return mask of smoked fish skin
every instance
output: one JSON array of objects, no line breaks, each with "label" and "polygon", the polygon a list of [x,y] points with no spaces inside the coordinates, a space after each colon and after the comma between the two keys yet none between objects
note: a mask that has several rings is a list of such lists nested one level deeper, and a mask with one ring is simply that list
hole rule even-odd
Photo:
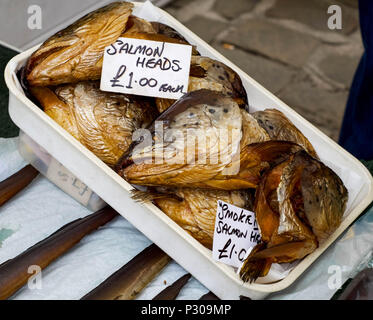
[{"label": "smoked fish skin", "polygon": [[128,35],[136,33],[142,33],[155,34],[157,33],[151,22],[133,15],[130,15],[128,19],[126,26],[125,32],[120,36],[123,36]]},{"label": "smoked fish skin", "polygon": [[251,209],[254,201],[253,194],[246,190],[237,190],[231,191],[191,188],[148,188],[148,191],[133,191],[133,198],[137,201],[145,202],[152,201],[167,215],[203,245],[208,248],[212,249],[217,204],[218,200],[224,201],[243,208]]},{"label": "smoked fish skin", "polygon": [[193,187],[226,190],[238,190],[248,188],[255,188],[259,183],[261,173],[272,163],[301,149],[301,147],[291,142],[281,141],[268,141],[268,134],[253,122],[252,130],[250,130],[248,119],[254,120],[240,108],[234,99],[215,91],[203,89],[185,95],[156,119],[154,125],[160,125],[162,130],[152,132],[152,143],[146,146],[134,145],[132,150],[123,156],[116,167],[116,171],[130,183],[146,186],[160,186]]},{"label": "smoked fish skin", "polygon": [[132,142],[132,134],[138,129],[148,126],[153,120],[157,116],[158,112],[149,99],[142,97],[106,92],[99,90],[99,82],[91,81],[73,84],[61,85],[53,88],[43,87],[31,87],[30,92],[39,102],[47,114],[74,137],[103,161],[110,166],[114,166],[123,153],[128,149]]},{"label": "smoked fish skin", "polygon": [[286,263],[301,259],[312,252],[336,230],[341,223],[348,199],[348,192],[340,178],[328,167],[303,150],[292,155],[286,160],[276,166],[264,175],[256,192],[254,208],[257,221],[261,231],[262,242],[254,248],[244,263],[240,271],[240,276],[242,280],[251,282],[267,274],[272,263]]},{"label": "smoked fish skin", "polygon": [[[188,88],[188,92],[195,91],[202,89],[206,89],[216,91],[228,95],[235,100],[240,107],[248,110],[248,104],[247,95],[240,78],[238,74],[230,68],[221,62],[207,57],[197,56],[193,56],[192,55]],[[156,98],[156,104],[159,112],[162,112],[169,108],[175,101],[171,99]]]},{"label": "smoked fish skin", "polygon": [[133,4],[128,2],[114,2],[97,10],[92,12],[78,20],[68,27],[60,31],[43,43],[40,48],[33,53],[27,62],[25,70],[26,79],[31,86],[44,86],[57,85],[67,83],[73,83],[86,80],[96,80],[100,79],[104,52],[104,48],[114,42],[122,33],[125,30],[128,19],[132,12]]},{"label": "smoked fish skin", "polygon": [[282,112],[276,109],[266,109],[263,111],[258,111],[251,114],[258,122],[261,127],[266,130],[271,140],[290,141],[298,144],[304,148],[311,156],[318,159],[317,153],[312,145],[306,137],[302,133]]},{"label": "smoked fish skin", "polygon": [[[242,119],[240,109],[234,100],[220,93],[208,90],[198,90],[185,95],[155,120],[154,127],[150,128],[152,135],[152,145],[142,148],[136,145],[130,153],[122,158],[117,168],[119,174],[131,183],[142,185],[159,186],[166,184],[183,186],[194,182],[207,180],[222,170],[231,162],[231,154],[238,150],[241,135]],[[210,145],[218,146],[220,141],[220,148],[207,148],[206,143],[197,143],[193,138],[208,136]],[[164,135],[160,136],[163,132],[155,130],[157,125],[162,126]],[[200,159],[201,164],[192,163],[196,157]],[[221,130],[226,129],[226,135],[221,137]],[[175,139],[171,136],[174,132],[178,133]],[[148,163],[149,158],[155,160]],[[210,161],[213,157],[216,161]]]}]

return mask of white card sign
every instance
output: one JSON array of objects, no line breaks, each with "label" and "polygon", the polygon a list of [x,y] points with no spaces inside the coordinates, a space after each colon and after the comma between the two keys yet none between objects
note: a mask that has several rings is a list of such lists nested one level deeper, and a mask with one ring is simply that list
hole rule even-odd
[{"label": "white card sign", "polygon": [[178,99],[187,92],[188,86],[192,46],[187,45],[154,41],[149,40],[126,38],[118,38],[116,42],[105,48],[100,88],[101,90],[106,91],[147,96],[174,99]]},{"label": "white card sign", "polygon": [[247,252],[260,241],[260,232],[255,217],[255,213],[250,211],[219,200],[217,206],[213,244],[213,258],[216,260],[232,266],[239,268],[242,264]]}]

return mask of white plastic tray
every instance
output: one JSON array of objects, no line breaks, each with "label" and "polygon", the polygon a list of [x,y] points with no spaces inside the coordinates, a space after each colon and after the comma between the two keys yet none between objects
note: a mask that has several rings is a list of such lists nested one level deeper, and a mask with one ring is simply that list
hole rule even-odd
[{"label": "white plastic tray", "polygon": [[[199,48],[200,54],[219,60],[234,69],[240,75],[248,95],[251,111],[276,108],[285,113],[290,120],[295,124],[312,143],[323,162],[332,168],[343,180],[350,194],[349,200],[342,224],[322,246],[302,260],[284,279],[272,284],[244,284],[231,267],[214,261],[211,252],[200,244],[159,209],[151,204],[142,205],[132,200],[129,193],[132,187],[98,158],[70,135],[25,96],[19,84],[16,73],[24,64],[27,59],[37,47],[33,48],[14,57],[8,64],[5,71],[5,79],[10,92],[9,97],[9,113],[15,124],[47,151],[77,177],[135,226],[139,230],[162,249],[203,284],[221,299],[237,299],[242,295],[255,299],[263,298],[270,293],[281,290],[291,285],[360,214],[373,199],[373,179],[367,169],[355,158],[277,98],[167,13],[157,8],[161,21],[173,27]],[[135,3],[137,10],[142,3]]]},{"label": "white plastic tray", "polygon": [[45,150],[21,130],[20,131],[19,136],[18,149],[21,156],[42,174],[49,180],[84,206],[91,211],[96,211],[106,206],[106,203],[101,199],[81,181],[76,177],[59,162],[55,159]]}]

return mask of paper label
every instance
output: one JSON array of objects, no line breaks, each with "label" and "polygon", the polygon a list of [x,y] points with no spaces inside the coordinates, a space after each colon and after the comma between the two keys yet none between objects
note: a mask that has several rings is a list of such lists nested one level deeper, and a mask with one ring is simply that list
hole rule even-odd
[{"label": "paper label", "polygon": [[115,43],[105,48],[100,88],[101,90],[106,91],[147,96],[174,99],[178,99],[187,92],[188,86],[192,46],[186,45],[139,39],[125,38],[119,38]]},{"label": "paper label", "polygon": [[52,158],[48,168],[46,175],[46,177],[60,188],[71,196],[79,202],[85,206],[87,206],[90,198],[93,192],[90,188],[78,179],[60,163]]},{"label": "paper label", "polygon": [[232,266],[239,268],[245,258],[248,251],[258,243],[261,241],[260,232],[255,217],[255,213],[250,211],[219,200],[217,206],[213,244],[213,258],[216,260]]}]

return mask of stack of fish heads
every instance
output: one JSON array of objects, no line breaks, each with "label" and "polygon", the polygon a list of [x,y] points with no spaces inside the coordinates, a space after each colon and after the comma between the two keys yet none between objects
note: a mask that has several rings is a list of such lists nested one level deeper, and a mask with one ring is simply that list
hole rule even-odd
[{"label": "stack of fish heads", "polygon": [[254,209],[256,213],[256,218],[261,231],[262,241],[250,254],[243,266],[240,273],[241,278],[245,281],[253,281],[258,277],[265,276],[268,272],[272,263],[279,263],[292,262],[302,258],[311,253],[335,231],[341,223],[348,197],[348,192],[340,178],[328,167],[302,150],[294,154],[267,172],[264,176],[256,192]]},{"label": "stack of fish heads", "polygon": [[137,201],[143,202],[152,201],[166,214],[174,221],[202,244],[211,250],[212,247],[215,223],[216,209],[217,201],[221,200],[252,211],[254,199],[254,194],[249,190],[236,190],[232,191],[189,188],[174,188],[158,187],[154,188],[150,187],[147,191],[133,191],[133,198]]},{"label": "stack of fish heads", "polygon": [[[248,112],[248,104],[247,95],[242,83],[241,79],[237,73],[223,63],[207,57],[195,56],[193,55],[191,59],[191,63],[188,88],[188,92],[196,91],[202,89],[206,89],[216,91],[228,95],[234,99],[241,108],[245,108]],[[176,100],[156,98],[156,104],[159,112],[162,112],[169,108]]]},{"label": "stack of fish heads", "polygon": [[133,4],[128,2],[114,2],[85,16],[66,28],[54,35],[41,45],[41,47],[32,54],[27,63],[25,70],[25,75],[28,82],[31,86],[44,86],[57,85],[65,83],[73,83],[86,80],[100,80],[103,57],[105,47],[115,42],[125,29],[128,19],[132,12]]},{"label": "stack of fish heads", "polygon": [[159,23],[152,23],[132,15],[133,4],[126,2],[114,2],[85,16],[50,38],[38,49],[30,57],[22,73],[22,82],[34,101],[44,109],[46,113],[102,160],[111,166],[115,164],[120,156],[125,152],[132,141],[132,134],[136,129],[148,126],[158,114],[154,106],[154,99],[103,92],[99,91],[98,81],[101,75],[104,48],[114,42],[119,37],[128,37],[177,43],[188,44],[175,30]]},{"label": "stack of fish heads", "polygon": [[158,113],[151,100],[143,97],[106,92],[99,90],[99,81],[88,81],[71,84],[68,84],[51,87],[31,87],[30,90],[34,97],[38,100],[44,111],[62,127],[108,165],[114,166],[124,152],[128,149],[132,142],[132,135],[137,129],[147,127],[154,119]]},{"label": "stack of fish heads", "polygon": [[[240,108],[235,99],[227,95],[214,91],[203,89],[197,91],[193,91],[185,95],[159,116],[150,128],[151,134],[151,139],[150,143],[141,142],[133,144],[129,152],[122,157],[117,166],[117,172],[128,181],[134,184],[146,186],[163,186],[192,187],[226,190],[238,190],[248,188],[254,188],[258,185],[262,171],[269,167],[270,163],[300,150],[300,146],[291,142],[266,140],[266,134],[246,111]],[[254,131],[247,127],[246,116],[250,118],[256,126]],[[243,137],[252,143],[241,148],[241,141]],[[164,130],[155,130],[157,125]]]},{"label": "stack of fish heads", "polygon": [[[90,80],[100,80],[104,51],[105,47],[113,43],[120,37],[124,37],[185,44],[190,44],[171,28],[147,21],[132,15],[133,4],[129,2],[114,2],[85,16],[66,28],[57,33],[42,44],[32,55],[26,64],[24,76],[30,86],[48,86]],[[198,54],[194,46],[193,53]]]},{"label": "stack of fish heads", "polygon": [[[114,2],[85,16],[47,40],[31,56],[22,72],[22,83],[50,117],[102,160],[114,169],[130,183],[148,187],[148,191],[136,194],[139,200],[151,200],[176,222],[207,247],[211,248],[216,210],[216,203],[218,199],[249,209],[254,201],[247,189],[255,189],[255,210],[264,241],[252,250],[241,271],[243,281],[251,281],[267,273],[272,263],[290,262],[308,255],[340,225],[348,194],[342,182],[334,172],[319,161],[316,151],[308,140],[280,111],[272,109],[249,113],[247,94],[237,73],[221,62],[200,55],[193,45],[188,93],[178,100],[154,99],[100,91],[99,86],[105,47],[113,43],[120,37],[144,39],[189,45],[188,41],[172,28],[161,23],[147,21],[132,15],[133,4],[126,2]],[[148,134],[138,141],[132,143],[132,135],[138,128],[149,128]]]}]

